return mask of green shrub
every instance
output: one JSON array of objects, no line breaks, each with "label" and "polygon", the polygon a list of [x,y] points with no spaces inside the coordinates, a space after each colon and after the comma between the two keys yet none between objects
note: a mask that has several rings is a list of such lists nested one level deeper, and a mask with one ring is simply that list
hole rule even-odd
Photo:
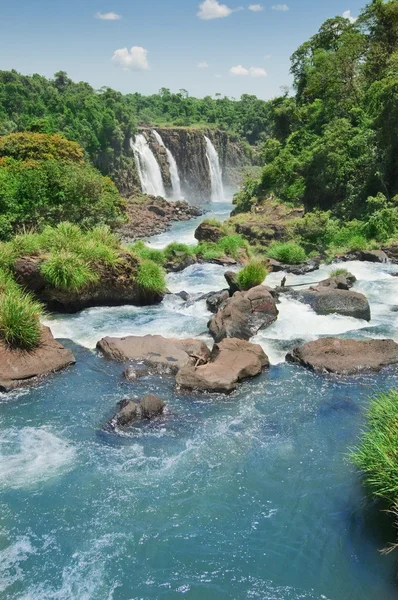
[{"label": "green shrub", "polygon": [[39,254],[42,246],[41,235],[34,233],[25,233],[14,236],[11,242],[14,252],[16,256],[22,256],[35,255]]},{"label": "green shrub", "polygon": [[164,292],[166,288],[166,284],[163,270],[159,265],[149,260],[143,260],[139,265],[136,278],[137,283],[146,291],[156,293],[160,293]]},{"label": "green shrub", "polygon": [[46,226],[40,236],[41,245],[43,249],[50,251],[75,251],[79,252],[84,242],[84,236],[79,226],[69,222],[60,222],[56,227]]},{"label": "green shrub", "polygon": [[333,270],[329,273],[329,277],[332,278],[341,276],[345,276],[349,274],[349,272],[347,269],[343,268],[338,268]]},{"label": "green shrub", "polygon": [[41,271],[46,281],[55,288],[69,290],[77,290],[85,286],[98,280],[98,275],[92,271],[82,258],[72,253],[65,251],[52,253],[41,265]]},{"label": "green shrub", "polygon": [[267,275],[267,270],[264,264],[261,260],[257,259],[253,259],[240,270],[237,276],[238,282],[242,290],[248,290],[253,287],[260,285],[263,283]]},{"label": "green shrub", "polygon": [[388,392],[382,393],[372,400],[367,415],[367,430],[363,432],[360,444],[351,454],[351,458],[355,465],[363,472],[365,483],[375,496],[385,498],[391,505],[395,505],[398,499],[398,390],[394,389]]},{"label": "green shrub", "polygon": [[166,259],[164,251],[148,247],[143,241],[137,241],[129,248],[135,255],[145,260],[150,260],[161,266],[163,266],[166,261]]},{"label": "green shrub", "polygon": [[244,238],[240,234],[231,235],[225,236],[219,240],[217,244],[218,248],[223,251],[225,255],[230,256],[236,259],[238,256],[239,250],[243,249],[247,249],[248,244]]},{"label": "green shrub", "polygon": [[40,339],[40,322],[39,318],[42,313],[42,308],[41,304],[37,302],[28,294],[23,292],[10,276],[0,270],[0,337],[8,346],[31,350],[38,346]]},{"label": "green shrub", "polygon": [[222,227],[222,223],[217,219],[214,217],[210,217],[205,219],[204,219],[203,223],[208,225],[221,228]]},{"label": "green shrub", "polygon": [[89,263],[93,266],[98,263],[110,266],[115,265],[121,261],[120,255],[118,251],[112,247],[107,246],[106,244],[90,239],[82,245],[80,252],[76,253],[85,261]]},{"label": "green shrub", "polygon": [[294,242],[289,242],[285,243],[279,242],[274,242],[268,249],[267,254],[269,257],[279,261],[285,264],[299,264],[304,262],[307,258],[305,251],[300,245]]},{"label": "green shrub", "polygon": [[202,260],[208,261],[218,259],[224,257],[225,253],[217,244],[208,242],[201,242],[196,248],[196,255],[204,259]]},{"label": "green shrub", "polygon": [[196,247],[192,246],[189,246],[185,244],[176,242],[173,242],[167,246],[164,250],[164,254],[167,259],[172,259],[176,254],[182,253],[191,256],[195,254]]}]

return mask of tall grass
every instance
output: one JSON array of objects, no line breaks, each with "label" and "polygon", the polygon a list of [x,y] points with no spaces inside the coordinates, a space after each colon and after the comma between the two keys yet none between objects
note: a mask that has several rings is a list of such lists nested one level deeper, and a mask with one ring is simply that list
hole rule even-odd
[{"label": "tall grass", "polygon": [[307,258],[304,248],[295,242],[288,242],[284,243],[280,242],[274,242],[268,249],[267,254],[269,257],[279,261],[285,264],[299,264],[304,262]]},{"label": "tall grass", "polygon": [[349,272],[347,269],[343,268],[336,268],[329,273],[329,277],[332,278],[342,276],[346,276],[350,273]]},{"label": "tall grass", "polygon": [[77,290],[97,281],[99,277],[84,261],[81,257],[70,252],[66,251],[52,253],[41,265],[41,271],[47,283],[58,289],[71,290]]},{"label": "tall grass", "polygon": [[267,270],[264,264],[261,260],[257,259],[253,259],[240,270],[237,276],[238,283],[242,290],[248,290],[253,287],[260,285],[263,283],[267,275]]},{"label": "tall grass", "polygon": [[162,267],[166,261],[166,257],[163,250],[154,249],[149,247],[142,241],[136,241],[133,245],[129,247],[130,251],[137,256],[145,260],[151,260]]},{"label": "tall grass", "polygon": [[138,285],[146,291],[156,293],[161,293],[165,291],[166,287],[166,283],[163,271],[161,267],[152,261],[148,260],[143,260],[138,267],[136,279]]}]

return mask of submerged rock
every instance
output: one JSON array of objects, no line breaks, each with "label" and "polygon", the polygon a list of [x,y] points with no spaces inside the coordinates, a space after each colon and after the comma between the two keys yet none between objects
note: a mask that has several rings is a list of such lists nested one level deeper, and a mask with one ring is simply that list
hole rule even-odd
[{"label": "submerged rock", "polygon": [[0,342],[0,391],[7,392],[17,388],[33,384],[51,374],[67,367],[77,362],[72,352],[62,346],[59,342],[55,340],[49,328],[43,326],[41,329],[41,336],[40,345],[35,349],[31,351],[26,351],[18,349],[11,349],[2,342]]},{"label": "submerged rock", "polygon": [[223,290],[223,291],[211,293],[211,294],[207,296],[206,301],[206,306],[209,311],[216,314],[220,308],[222,308],[230,297],[229,290]]},{"label": "submerged rock", "polygon": [[237,292],[233,295],[210,321],[208,324],[209,330],[216,342],[219,342],[225,338],[235,338],[247,340],[258,333],[258,331],[267,327],[277,320],[278,312],[275,299],[270,292],[265,286],[258,286],[246,292]]},{"label": "submerged rock", "polygon": [[378,371],[385,366],[398,364],[398,344],[391,339],[358,341],[350,339],[330,338],[323,338],[303,345],[292,350],[286,357],[287,362],[297,363],[318,373],[333,373],[347,375],[371,371]]},{"label": "submerged rock", "polygon": [[26,257],[18,259],[14,266],[14,274],[18,283],[26,289],[34,293],[43,304],[50,310],[58,312],[74,313],[90,307],[105,306],[118,306],[128,304],[139,306],[158,304],[163,300],[164,294],[147,291],[140,287],[135,281],[138,265],[137,259],[128,253],[122,253],[120,262],[112,266],[103,266],[98,273],[98,281],[89,284],[78,290],[72,289],[66,290],[53,287],[46,282],[41,272],[42,259],[38,257]]},{"label": "submerged rock", "polygon": [[225,339],[219,343],[215,343],[208,363],[200,366],[186,365],[177,373],[176,382],[182,388],[213,392],[229,393],[236,389],[238,382],[260,374],[264,368],[269,366],[269,361],[261,346],[239,339]]},{"label": "submerged rock", "polygon": [[127,362],[131,361],[142,362],[148,367],[148,372],[152,372],[170,374],[174,374],[187,364],[194,364],[199,361],[206,362],[210,355],[210,351],[204,342],[194,339],[185,339],[165,338],[159,335],[149,335],[145,336],[130,336],[122,338],[117,338],[105,337],[97,343],[97,348],[108,358],[122,362]]},{"label": "submerged rock", "polygon": [[110,422],[111,426],[124,427],[131,424],[140,419],[151,419],[163,413],[166,403],[154,394],[146,394],[140,401],[124,400],[118,403],[119,410],[117,412]]}]

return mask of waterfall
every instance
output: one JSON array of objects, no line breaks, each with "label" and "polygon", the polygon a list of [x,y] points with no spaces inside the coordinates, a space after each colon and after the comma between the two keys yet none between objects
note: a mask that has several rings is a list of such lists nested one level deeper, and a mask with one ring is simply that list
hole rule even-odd
[{"label": "waterfall", "polygon": [[223,184],[222,179],[222,173],[220,165],[219,160],[218,154],[213,144],[210,139],[204,135],[206,143],[206,156],[209,163],[211,182],[211,198],[212,202],[224,202],[225,200]]},{"label": "waterfall", "polygon": [[133,150],[137,168],[143,192],[150,195],[166,197],[166,195],[160,168],[154,155],[149,146],[148,142],[143,134],[138,134],[135,138],[134,143],[131,139],[131,146]]},{"label": "waterfall", "polygon": [[173,198],[177,200],[182,199],[181,186],[176,160],[171,152],[165,145],[162,138],[159,133],[155,130],[153,130],[153,134],[158,142],[166,151],[169,167],[172,186],[173,194]]}]

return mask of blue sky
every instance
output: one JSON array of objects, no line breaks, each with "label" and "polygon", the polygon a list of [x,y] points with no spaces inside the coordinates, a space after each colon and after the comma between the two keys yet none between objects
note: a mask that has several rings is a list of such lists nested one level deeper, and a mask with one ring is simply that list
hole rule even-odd
[{"label": "blue sky", "polygon": [[281,86],[292,84],[289,74],[289,57],[296,48],[316,31],[325,19],[348,12],[355,18],[364,4],[365,0],[285,0],[217,0],[21,0],[3,1],[0,16],[0,69],[14,69],[25,74],[39,73],[51,77],[57,70],[65,70],[72,79],[87,81],[96,88],[106,85],[125,93],[137,91],[146,94],[157,92],[162,86],[176,91],[183,87],[192,95],[201,96],[219,93],[235,98],[246,92],[267,99],[279,94]]}]

